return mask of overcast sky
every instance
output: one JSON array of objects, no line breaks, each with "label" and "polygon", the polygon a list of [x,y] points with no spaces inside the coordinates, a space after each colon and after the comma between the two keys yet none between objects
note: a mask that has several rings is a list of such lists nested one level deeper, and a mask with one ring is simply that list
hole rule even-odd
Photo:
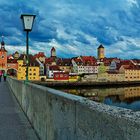
[{"label": "overcast sky", "polygon": [[25,51],[25,47],[26,35],[23,29],[22,24],[20,19],[20,15],[24,13],[37,14],[34,25],[33,30],[29,35],[30,39],[30,53],[36,53],[40,51],[45,52],[46,56],[50,56],[50,51],[51,47],[55,47],[59,57],[71,57],[81,55],[86,55],[97,56],[97,47],[101,44],[103,44],[106,50],[106,56],[109,57],[134,58],[140,58],[140,0],[39,0],[14,0],[14,2],[10,0],[0,0],[0,36],[4,35],[5,37],[6,49],[10,52],[19,51],[21,52]]}]

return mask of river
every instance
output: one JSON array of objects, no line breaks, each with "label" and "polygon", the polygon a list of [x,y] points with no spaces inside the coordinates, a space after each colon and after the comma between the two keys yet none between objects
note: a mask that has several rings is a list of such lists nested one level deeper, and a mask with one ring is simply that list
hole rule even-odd
[{"label": "river", "polygon": [[134,110],[135,111],[140,111],[140,86],[132,86],[130,87],[119,87],[107,88],[103,87],[93,88],[92,87],[88,88],[72,88],[68,89],[60,88],[56,88],[58,89],[65,92],[76,95],[85,97],[91,99],[89,100],[94,100],[94,101],[103,103],[109,105],[114,106],[121,107]]}]

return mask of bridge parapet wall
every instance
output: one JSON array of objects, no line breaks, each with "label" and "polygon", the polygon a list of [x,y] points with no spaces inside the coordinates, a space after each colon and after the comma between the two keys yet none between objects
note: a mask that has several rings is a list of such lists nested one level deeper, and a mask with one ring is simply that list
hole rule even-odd
[{"label": "bridge parapet wall", "polygon": [[50,88],[44,87],[30,83],[24,84],[24,82],[20,81],[10,78],[8,78],[8,82],[10,87],[17,99],[27,116],[33,126],[41,139],[42,140],[140,140],[140,112],[134,112],[130,110],[112,107],[91,101],[85,98],[80,97],[73,95],[67,94],[63,92],[55,90]]}]

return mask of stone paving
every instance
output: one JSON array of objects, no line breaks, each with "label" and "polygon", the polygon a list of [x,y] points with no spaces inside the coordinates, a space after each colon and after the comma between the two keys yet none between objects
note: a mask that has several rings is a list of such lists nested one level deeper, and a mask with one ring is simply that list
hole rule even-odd
[{"label": "stone paving", "polygon": [[8,83],[3,81],[1,82],[0,83],[0,140],[38,140],[38,139],[33,128],[31,126],[28,120],[24,114],[22,110],[17,102],[17,101],[11,92],[8,86]]}]

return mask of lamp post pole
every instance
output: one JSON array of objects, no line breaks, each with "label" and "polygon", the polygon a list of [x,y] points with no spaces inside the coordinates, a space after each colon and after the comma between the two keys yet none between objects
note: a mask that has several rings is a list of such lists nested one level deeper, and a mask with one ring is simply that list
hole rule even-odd
[{"label": "lamp post pole", "polygon": [[26,82],[27,82],[29,77],[28,76],[29,61],[29,32],[33,31],[32,30],[33,25],[35,17],[37,16],[35,15],[27,14],[23,14],[22,13],[21,18],[23,22],[24,31],[26,31]]},{"label": "lamp post pole", "polygon": [[28,71],[29,57],[29,31],[27,31],[26,34],[26,81],[28,81]]}]

